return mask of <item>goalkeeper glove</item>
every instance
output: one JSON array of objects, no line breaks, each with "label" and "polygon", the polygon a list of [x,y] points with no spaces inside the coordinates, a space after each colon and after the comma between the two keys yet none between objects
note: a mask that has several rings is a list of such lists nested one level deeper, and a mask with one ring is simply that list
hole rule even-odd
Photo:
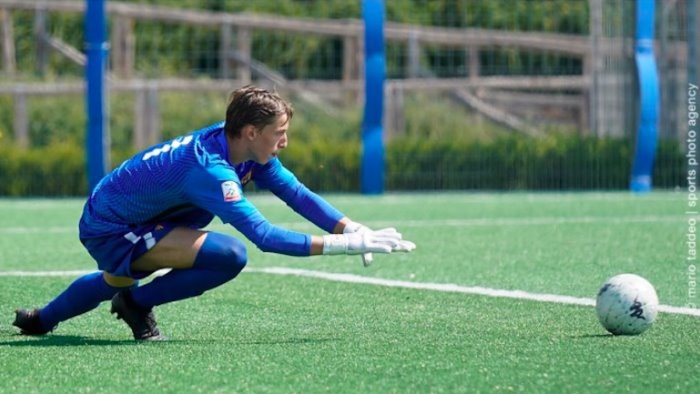
[{"label": "goalkeeper glove", "polygon": [[376,231],[367,231],[363,233],[337,234],[323,235],[323,254],[328,255],[347,254],[352,255],[356,254],[375,253],[409,252],[415,249],[415,244],[411,242],[402,239],[402,235],[393,228],[388,228]]},{"label": "goalkeeper glove", "polygon": [[[348,222],[343,230],[343,234],[358,233],[362,234],[371,230],[367,227],[361,224],[356,222],[351,221]],[[363,264],[365,267],[370,266],[373,261],[373,257],[372,253],[365,253],[361,255]]]}]

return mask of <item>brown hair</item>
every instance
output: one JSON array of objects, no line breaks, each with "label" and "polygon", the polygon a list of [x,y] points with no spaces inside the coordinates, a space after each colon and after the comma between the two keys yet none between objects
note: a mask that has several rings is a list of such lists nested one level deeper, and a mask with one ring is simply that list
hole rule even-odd
[{"label": "brown hair", "polygon": [[277,93],[268,91],[268,90],[249,85],[236,90],[231,93],[228,106],[226,112],[225,127],[225,133],[230,136],[235,137],[240,136],[242,128],[249,124],[254,126],[259,129],[271,124],[281,115],[286,114],[289,122],[292,117],[294,111],[290,103],[281,98]]}]

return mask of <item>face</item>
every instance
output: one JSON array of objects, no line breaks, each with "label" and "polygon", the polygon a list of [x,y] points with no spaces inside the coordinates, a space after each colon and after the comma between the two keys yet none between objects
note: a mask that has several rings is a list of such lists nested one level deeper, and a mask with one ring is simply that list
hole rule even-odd
[{"label": "face", "polygon": [[278,155],[281,150],[287,147],[288,141],[288,137],[287,133],[289,125],[287,115],[283,114],[277,118],[275,122],[266,126],[260,130],[255,130],[251,140],[250,151],[253,160],[258,163],[265,164]]}]

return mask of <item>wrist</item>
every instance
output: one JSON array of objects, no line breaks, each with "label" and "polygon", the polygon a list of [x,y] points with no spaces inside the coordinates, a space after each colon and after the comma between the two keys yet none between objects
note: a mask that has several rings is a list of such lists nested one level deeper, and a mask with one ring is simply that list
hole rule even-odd
[{"label": "wrist", "polygon": [[341,234],[331,234],[322,236],[323,242],[323,255],[329,255],[346,254],[348,246],[348,238]]}]

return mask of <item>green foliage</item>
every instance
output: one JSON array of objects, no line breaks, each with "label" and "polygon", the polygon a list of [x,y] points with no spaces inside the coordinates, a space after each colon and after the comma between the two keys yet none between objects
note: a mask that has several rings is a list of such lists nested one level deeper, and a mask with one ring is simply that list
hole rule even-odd
[{"label": "green foliage", "polygon": [[84,195],[87,189],[85,171],[85,155],[82,149],[73,144],[63,143],[57,143],[49,146],[24,151],[5,146],[0,147],[0,196],[67,196]]},{"label": "green foliage", "polygon": [[[517,31],[537,31],[572,34],[588,34],[588,2],[567,0],[527,1],[497,0],[488,1],[420,0],[397,0],[386,2],[386,20],[390,22],[452,28],[478,28]],[[168,76],[191,77],[219,77],[220,33],[218,25],[205,26],[137,20],[134,27],[136,40],[136,70],[141,77],[160,78]],[[253,30],[252,57],[289,78],[339,79],[342,71],[343,44],[340,38],[278,32],[267,30]],[[305,18],[338,19],[361,19],[361,2],[354,0],[321,1],[317,0],[232,1],[212,0],[125,0],[127,2],[203,11],[260,14]],[[497,74],[547,73],[562,74],[580,73],[581,65],[579,60],[556,55],[524,53],[502,50],[482,51],[481,60],[484,75]],[[13,11],[18,67],[24,79],[37,74],[36,43],[34,36],[34,11]],[[423,65],[438,76],[465,76],[466,51],[444,48],[427,48]],[[83,49],[83,18],[81,14],[52,12],[48,14],[48,32],[77,49]],[[81,77],[81,67],[50,50],[48,69],[42,78]],[[388,76],[402,77],[405,71],[406,53],[402,45],[389,43],[387,62]]]},{"label": "green foliage", "polygon": [[[624,189],[628,187],[632,158],[632,142],[626,139],[609,139],[572,135],[554,134],[542,139],[533,139],[510,135],[497,138],[490,142],[428,141],[417,139],[406,139],[394,141],[387,146],[387,190],[462,190],[466,189],[495,190],[569,190]],[[674,188],[683,184],[682,164],[683,153],[675,141],[660,141],[654,173],[655,188]]]},{"label": "green foliage", "polygon": [[[83,96],[64,96],[30,97],[27,101],[29,112],[29,135],[31,143],[34,147],[41,147],[60,142],[83,145],[86,122]],[[163,92],[159,95],[158,106],[162,135],[158,140],[170,139],[209,124],[223,120],[227,101],[227,95],[219,93]],[[340,140],[357,139],[360,128],[360,115],[356,109],[345,111],[325,109],[290,95],[290,101],[294,102],[296,110],[293,122],[294,143],[303,143],[316,139],[327,139]],[[135,95],[130,93],[111,93],[109,105],[109,124],[112,149],[119,151],[133,151],[133,138],[135,115]],[[13,102],[11,96],[0,96],[0,143],[13,144]]]},{"label": "green foliage", "polygon": [[342,144],[334,141],[322,140],[317,140],[309,145],[296,144],[290,145],[288,149],[283,153],[281,158],[287,167],[291,169],[296,175],[301,180],[312,190],[323,191],[359,191],[359,165],[360,147],[359,142]]},{"label": "green foliage", "polygon": [[11,96],[0,96],[0,146],[4,146],[8,144],[12,143],[13,135],[13,102]]},{"label": "green foliage", "polygon": [[317,140],[334,141],[341,144],[348,143],[359,143],[361,128],[361,114],[358,108],[346,110],[341,110],[322,107],[312,104],[292,95],[289,100],[293,103],[295,111],[290,128],[291,145],[305,145]]},{"label": "green foliage", "polygon": [[490,121],[479,117],[444,95],[413,93],[405,95],[403,114],[405,118],[405,137],[421,140],[437,140],[444,139],[466,141],[488,141],[500,135],[510,134],[510,131]]},{"label": "green foliage", "polygon": [[587,34],[588,28],[588,6],[586,1],[557,0],[535,1],[492,0],[487,1],[479,0],[464,1],[446,0],[395,0],[386,2],[386,17],[388,21],[434,26],[460,28],[467,27],[480,27],[496,29],[512,29],[522,31],[543,31],[576,34]]},{"label": "green foliage", "polygon": [[65,143],[79,145],[84,141],[86,120],[86,114],[84,98],[80,96],[40,97],[35,96],[28,100],[29,114],[29,134],[30,140],[34,146],[46,146],[55,143]]},{"label": "green foliage", "polygon": [[[396,139],[387,144],[386,157],[386,188],[391,191],[408,190],[560,190],[627,189],[632,158],[632,143],[625,139],[602,139],[572,135],[554,134],[541,140],[511,135],[498,137],[491,141],[464,141],[445,139],[426,139],[412,138]],[[0,196],[43,196],[84,195],[86,191],[84,153],[82,149],[72,144],[61,143],[25,151],[4,147],[0,149]],[[359,190],[359,163],[361,150],[359,140],[342,142],[333,138],[319,138],[301,143],[293,143],[282,153],[282,161],[305,183],[313,190],[355,192]],[[660,141],[654,176],[654,186],[658,188],[675,188],[685,183],[682,171],[683,154],[680,146],[674,141]],[[133,152],[126,150],[112,152],[113,165],[117,165]]]},{"label": "green foliage", "polygon": [[202,127],[219,121],[224,120],[225,108],[227,102],[225,95],[217,93],[199,93],[193,94],[189,92],[172,92],[161,94],[159,102],[161,113],[161,128],[163,132],[163,140],[173,138]]},{"label": "green foliage", "polygon": [[[37,53],[37,42],[34,30],[35,11],[12,11],[17,67],[20,71],[19,77],[23,79],[30,78],[39,75]],[[60,39],[74,48],[83,49],[84,45],[84,21],[82,15],[73,13],[54,13],[47,13],[47,34]],[[51,50],[48,54],[46,73],[41,77],[47,80],[68,76],[75,77],[81,77],[83,73],[82,67]],[[18,76],[13,76],[14,80]]]}]

